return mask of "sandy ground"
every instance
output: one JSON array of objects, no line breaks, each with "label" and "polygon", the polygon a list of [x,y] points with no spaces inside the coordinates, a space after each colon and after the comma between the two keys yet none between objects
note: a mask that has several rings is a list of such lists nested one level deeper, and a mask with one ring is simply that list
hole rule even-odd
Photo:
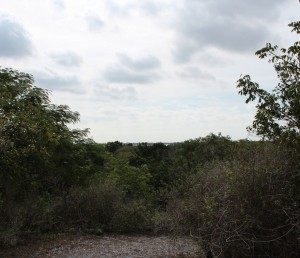
[{"label": "sandy ground", "polygon": [[178,257],[185,258],[189,257],[194,258],[203,257],[199,248],[195,242],[192,239],[183,237],[176,238],[168,236],[115,235],[108,235],[104,236],[59,234],[50,239],[44,240],[27,241],[27,243],[21,246],[5,250],[0,250],[0,257],[6,258],[13,257],[19,258],[30,257],[35,257],[72,258],[92,258],[99,257],[110,258],[114,257],[131,258],[171,258]]}]

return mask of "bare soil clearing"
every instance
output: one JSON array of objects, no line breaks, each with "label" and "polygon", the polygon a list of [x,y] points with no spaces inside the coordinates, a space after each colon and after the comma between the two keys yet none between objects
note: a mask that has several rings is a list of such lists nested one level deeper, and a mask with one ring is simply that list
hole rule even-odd
[{"label": "bare soil clearing", "polygon": [[156,236],[132,235],[107,235],[101,236],[72,234],[59,234],[51,239],[43,240],[28,241],[24,245],[9,249],[0,251],[0,257],[6,258],[13,257],[23,258],[28,257],[79,258],[94,258],[98,257],[111,258],[115,257],[130,258],[173,258],[178,257],[185,258],[189,257],[193,258],[204,257],[201,253],[198,245],[192,239],[184,237]]}]

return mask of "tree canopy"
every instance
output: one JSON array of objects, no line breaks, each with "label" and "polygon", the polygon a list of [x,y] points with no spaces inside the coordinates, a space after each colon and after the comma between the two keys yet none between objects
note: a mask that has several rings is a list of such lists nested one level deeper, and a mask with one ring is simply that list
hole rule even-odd
[{"label": "tree canopy", "polygon": [[44,89],[34,86],[34,80],[31,75],[17,71],[18,70],[0,68],[0,133],[1,137],[0,146],[0,180],[1,184],[0,188],[6,195],[14,189],[22,189],[25,191],[29,189],[46,187],[41,183],[50,177],[43,176],[51,172],[50,161],[54,159],[62,145],[83,142],[86,138],[87,130],[73,130],[69,129],[68,124],[79,122],[79,113],[71,111],[69,107],[65,105],[56,105],[51,103],[49,97],[50,92]]},{"label": "tree canopy", "polygon": [[[274,67],[278,77],[279,82],[271,93],[261,88],[258,83],[252,81],[249,75],[246,75],[240,78],[237,83],[237,87],[240,89],[239,94],[247,96],[246,103],[251,101],[258,100],[256,107],[256,114],[252,126],[248,127],[249,131],[252,131],[266,139],[271,140],[286,140],[291,143],[297,143],[300,139],[300,54],[300,42],[296,41],[291,47],[278,49],[278,45],[272,45],[269,43],[263,48],[255,53],[260,59],[269,58],[269,62],[274,64]],[[300,35],[300,21],[289,24],[293,31]]]}]

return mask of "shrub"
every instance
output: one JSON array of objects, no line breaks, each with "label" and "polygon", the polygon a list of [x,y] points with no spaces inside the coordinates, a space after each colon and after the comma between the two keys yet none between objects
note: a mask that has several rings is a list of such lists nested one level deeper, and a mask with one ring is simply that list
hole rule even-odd
[{"label": "shrub", "polygon": [[151,213],[149,208],[145,201],[141,200],[132,200],[124,203],[119,203],[116,208],[116,211],[110,223],[109,227],[111,231],[116,232],[138,232],[148,230],[151,228]]},{"label": "shrub", "polygon": [[116,206],[122,202],[123,194],[121,189],[110,183],[97,183],[84,188],[77,187],[72,189],[60,202],[55,212],[56,220],[63,227],[70,228],[105,228],[110,222],[116,211]]},{"label": "shrub", "polygon": [[300,216],[299,199],[295,185],[296,174],[294,164],[289,157],[290,153],[286,150],[277,148],[271,144],[265,143],[250,147],[247,143],[240,147],[240,151],[235,160],[229,162],[221,161],[207,164],[199,169],[197,174],[191,176],[182,184],[178,187],[174,188],[170,196],[167,211],[172,220],[171,226],[175,231],[195,236],[201,243],[203,247],[215,257],[298,257],[299,253],[297,249],[299,238],[299,230]]},{"label": "shrub", "polygon": [[15,245],[22,239],[20,236],[25,234],[23,233],[43,232],[51,230],[53,227],[53,213],[51,197],[50,195],[46,193],[40,196],[28,198],[26,201],[20,202],[7,202],[3,205],[3,209],[0,209],[0,245],[8,246],[11,245]]}]

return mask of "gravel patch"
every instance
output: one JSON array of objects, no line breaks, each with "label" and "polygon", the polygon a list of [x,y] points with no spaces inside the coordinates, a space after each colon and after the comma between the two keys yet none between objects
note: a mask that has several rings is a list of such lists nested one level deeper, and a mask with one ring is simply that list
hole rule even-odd
[{"label": "gravel patch", "polygon": [[94,258],[98,257],[111,258],[115,257],[126,258],[173,258],[177,257],[184,258],[196,258],[204,257],[196,242],[189,238],[185,237],[156,236],[126,235],[106,235],[102,236],[84,235],[73,235],[59,234],[53,239],[32,241],[22,246],[16,247],[11,249],[0,251],[0,257],[6,258],[13,257],[18,257],[22,258],[29,257],[35,258],[40,257],[47,258],[51,257],[56,258]]}]

